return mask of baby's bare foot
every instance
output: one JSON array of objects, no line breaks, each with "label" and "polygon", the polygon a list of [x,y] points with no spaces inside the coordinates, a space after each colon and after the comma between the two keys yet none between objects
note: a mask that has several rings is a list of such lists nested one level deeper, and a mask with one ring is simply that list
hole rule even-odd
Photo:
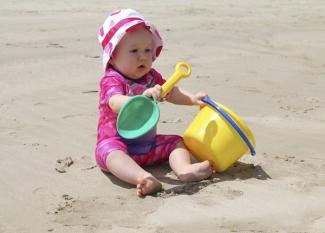
[{"label": "baby's bare foot", "polygon": [[190,182],[199,181],[207,178],[211,176],[213,172],[212,165],[208,160],[201,162],[192,164],[185,168],[183,172],[179,175],[179,179],[184,182]]},{"label": "baby's bare foot", "polygon": [[147,177],[145,177],[138,180],[137,189],[137,194],[139,197],[143,197],[146,195],[155,193],[162,189],[162,185],[161,184],[155,177],[151,176]]}]

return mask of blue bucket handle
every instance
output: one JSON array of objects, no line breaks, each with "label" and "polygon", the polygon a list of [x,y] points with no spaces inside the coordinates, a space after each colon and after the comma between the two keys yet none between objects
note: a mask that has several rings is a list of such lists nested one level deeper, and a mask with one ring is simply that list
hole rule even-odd
[{"label": "blue bucket handle", "polygon": [[230,124],[236,131],[249,148],[252,156],[253,156],[257,153],[256,152],[253,146],[250,142],[245,134],[235,122],[221,107],[209,98],[207,97],[206,97],[202,99],[202,103],[203,102],[207,104],[219,112]]}]

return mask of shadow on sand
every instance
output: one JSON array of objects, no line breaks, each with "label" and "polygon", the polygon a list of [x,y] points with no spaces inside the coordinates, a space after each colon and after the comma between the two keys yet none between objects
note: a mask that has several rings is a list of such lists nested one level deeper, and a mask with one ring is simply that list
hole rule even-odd
[{"label": "shadow on sand", "polygon": [[[260,165],[248,164],[241,162],[236,162],[228,169],[222,173],[214,173],[209,179],[198,182],[185,183],[185,184],[181,182],[177,179],[171,178],[166,175],[172,171],[167,163],[157,166],[147,167],[146,169],[151,173],[159,180],[164,183],[168,184],[173,187],[165,189],[151,196],[162,197],[164,198],[177,195],[191,195],[196,193],[208,186],[212,184],[215,184],[220,182],[236,180],[244,180],[251,179],[266,180],[271,178],[263,169]],[[135,187],[120,180],[111,174],[107,173],[103,173],[111,180],[111,182],[124,188],[130,189]]]},{"label": "shadow on sand", "polygon": [[167,180],[171,178],[167,178],[159,179],[166,183],[176,184],[176,186],[162,191],[154,195],[159,196],[165,197],[177,195],[191,195],[196,193],[208,186],[212,184],[215,184],[220,182],[236,180],[242,180],[253,179],[266,180],[271,178],[263,169],[260,165],[248,164],[241,162],[236,162],[236,163],[229,168],[229,169],[222,173],[214,173],[209,179],[198,182],[187,183],[185,184],[177,180],[173,180],[170,182]]}]

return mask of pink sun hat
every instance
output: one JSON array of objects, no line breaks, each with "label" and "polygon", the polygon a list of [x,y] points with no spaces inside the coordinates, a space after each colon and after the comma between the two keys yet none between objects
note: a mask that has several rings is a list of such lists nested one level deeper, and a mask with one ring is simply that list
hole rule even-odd
[{"label": "pink sun hat", "polygon": [[132,9],[122,9],[113,12],[108,16],[104,23],[100,28],[98,34],[98,39],[103,49],[103,68],[105,72],[109,61],[112,55],[114,50],[125,34],[126,34],[127,30],[137,25],[141,24],[145,25],[152,34],[154,41],[154,45],[153,60],[155,60],[159,55],[163,46],[163,43],[158,31],[155,26],[151,23],[147,21],[136,11]]}]

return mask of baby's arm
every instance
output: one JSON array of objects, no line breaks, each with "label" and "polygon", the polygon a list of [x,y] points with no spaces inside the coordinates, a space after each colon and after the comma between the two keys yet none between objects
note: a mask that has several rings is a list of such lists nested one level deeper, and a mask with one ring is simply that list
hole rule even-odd
[{"label": "baby's arm", "polygon": [[167,101],[175,104],[184,105],[204,105],[204,104],[201,100],[202,98],[207,97],[207,94],[201,92],[194,94],[191,93],[178,87],[174,87],[170,93],[168,94],[166,99]]},{"label": "baby's arm", "polygon": [[[109,101],[109,105],[113,112],[118,113],[122,106],[130,97],[128,96],[123,95],[119,94],[116,94],[111,97]],[[161,93],[161,86],[157,84],[153,87],[148,89],[143,92],[143,95],[150,97],[151,97],[156,101],[158,100]]]},{"label": "baby's arm", "polygon": [[113,95],[110,99],[109,101],[109,105],[113,112],[118,113],[123,104],[127,101],[129,97],[124,95],[118,94],[117,95]]}]

